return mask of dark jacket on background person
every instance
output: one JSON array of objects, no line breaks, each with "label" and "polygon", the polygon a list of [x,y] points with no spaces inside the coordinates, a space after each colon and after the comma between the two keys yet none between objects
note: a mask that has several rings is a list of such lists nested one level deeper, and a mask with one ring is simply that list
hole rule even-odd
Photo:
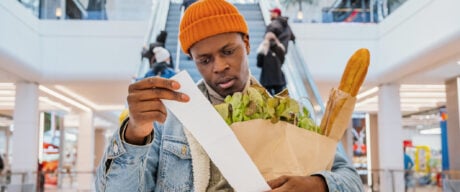
[{"label": "dark jacket on background person", "polygon": [[257,65],[261,70],[260,83],[268,89],[274,86],[285,87],[286,83],[285,77],[281,69],[283,62],[284,64],[285,56],[284,47],[281,43],[277,43],[273,40],[268,41],[266,37],[259,46],[257,53]]},{"label": "dark jacket on background person", "polygon": [[289,52],[288,51],[288,44],[291,39],[294,43],[295,41],[295,37],[288,23],[288,19],[289,18],[280,16],[277,18],[272,20],[270,24],[266,27],[266,32],[273,32],[276,36],[281,42],[285,48],[285,53]]}]

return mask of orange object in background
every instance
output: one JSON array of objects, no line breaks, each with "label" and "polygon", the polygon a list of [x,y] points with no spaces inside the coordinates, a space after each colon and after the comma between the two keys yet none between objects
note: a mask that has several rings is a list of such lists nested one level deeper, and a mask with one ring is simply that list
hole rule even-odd
[{"label": "orange object in background", "polygon": [[48,143],[43,143],[43,147],[44,155],[46,160],[43,160],[42,165],[42,171],[45,177],[45,184],[50,185],[57,185],[58,175],[58,171],[59,161],[57,157],[58,157],[59,151],[59,147],[55,145]]}]

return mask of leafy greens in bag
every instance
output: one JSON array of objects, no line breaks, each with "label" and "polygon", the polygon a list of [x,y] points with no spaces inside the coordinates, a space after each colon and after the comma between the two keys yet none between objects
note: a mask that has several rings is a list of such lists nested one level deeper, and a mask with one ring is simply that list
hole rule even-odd
[{"label": "leafy greens in bag", "polygon": [[309,111],[295,100],[289,97],[286,89],[284,91],[272,97],[264,88],[257,85],[253,85],[243,92],[237,92],[232,95],[227,96],[222,104],[216,105],[214,107],[223,118],[228,125],[230,125],[235,122],[240,122],[255,119],[270,119],[272,123],[276,123],[279,121],[284,121],[295,125],[298,127],[314,132],[321,133],[319,128],[310,117]]}]

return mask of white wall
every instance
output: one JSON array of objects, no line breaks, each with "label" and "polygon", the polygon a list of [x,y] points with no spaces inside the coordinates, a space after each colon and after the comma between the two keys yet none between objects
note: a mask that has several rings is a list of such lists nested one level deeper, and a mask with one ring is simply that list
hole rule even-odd
[{"label": "white wall", "polygon": [[406,2],[380,24],[339,23],[319,24],[291,23],[291,26],[297,37],[297,42],[300,47],[308,66],[316,82],[339,82],[345,64],[353,52],[360,47],[367,47],[371,53],[371,63],[368,76],[366,80],[367,84],[397,81],[403,77],[434,65],[444,64],[440,62],[460,51],[453,48],[446,48],[460,38],[460,13],[457,9],[460,5],[460,0],[414,0]]},{"label": "white wall", "polygon": [[304,58],[316,82],[317,81],[339,81],[342,73],[349,58],[353,53],[356,50],[360,48],[368,48],[371,53],[371,63],[369,71],[369,75],[376,75],[379,70],[375,70],[380,66],[375,62],[374,58],[378,57],[379,49],[377,45],[378,36],[378,27],[374,24],[361,24],[357,23],[337,24],[318,24],[292,23],[291,26],[296,36],[296,43],[300,48]]},{"label": "white wall", "polygon": [[16,1],[12,0],[2,0],[0,3],[0,57],[2,57],[0,67],[8,72],[21,73],[23,77],[30,77],[32,74],[37,75],[40,71],[41,66],[40,65],[40,53],[39,48],[40,42],[39,35],[37,30],[39,23],[35,16]]},{"label": "white wall", "polygon": [[460,21],[459,23],[460,13],[457,8],[460,7],[460,1],[456,0],[412,0],[405,3],[379,25],[380,37],[379,42],[381,58],[385,58],[378,63],[387,67],[382,71],[378,77],[384,77],[387,82],[396,80],[425,68],[430,67],[430,65],[442,64],[444,63],[438,63],[451,55],[458,52],[458,50],[445,48],[456,40],[460,39]]},{"label": "white wall", "polygon": [[128,79],[136,72],[140,59],[140,52],[143,45],[143,41],[147,26],[147,22],[143,21],[56,21],[41,21],[40,30],[42,33],[42,48],[44,76],[51,77],[55,80],[67,80],[65,79],[80,80],[88,79],[95,80],[107,79],[114,80],[124,80]]},{"label": "white wall", "polygon": [[25,8],[14,0],[1,0],[0,5],[0,41],[0,57],[10,62],[2,62],[0,68],[6,71],[14,73],[28,80],[44,82],[49,81],[96,80],[126,80],[136,72],[144,37],[147,31],[148,21],[114,21],[46,20],[38,20]]}]

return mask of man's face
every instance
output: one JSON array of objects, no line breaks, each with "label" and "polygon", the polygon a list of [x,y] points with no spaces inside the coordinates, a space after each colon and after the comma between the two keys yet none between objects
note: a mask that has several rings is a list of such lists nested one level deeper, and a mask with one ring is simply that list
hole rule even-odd
[{"label": "man's face", "polygon": [[190,49],[190,53],[195,62],[197,67],[207,84],[213,88],[218,94],[224,97],[233,93],[242,91],[249,77],[249,72],[247,60],[247,50],[242,35],[238,33],[225,33],[209,37],[194,44]]},{"label": "man's face", "polygon": [[277,18],[279,16],[277,12],[272,11],[271,13],[270,11],[271,20],[273,20]]}]

